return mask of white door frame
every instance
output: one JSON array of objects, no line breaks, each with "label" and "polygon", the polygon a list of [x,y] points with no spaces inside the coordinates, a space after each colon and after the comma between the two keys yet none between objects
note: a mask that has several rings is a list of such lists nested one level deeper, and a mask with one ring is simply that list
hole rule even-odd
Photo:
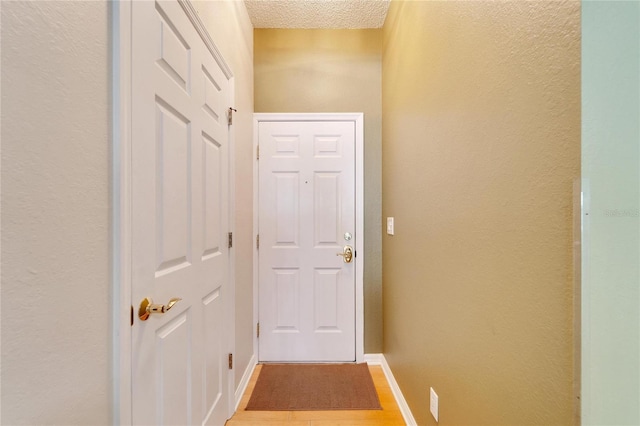
[{"label": "white door frame", "polygon": [[[363,188],[364,180],[364,113],[254,113],[253,128],[254,161],[253,176],[253,199],[254,211],[253,224],[255,241],[259,227],[259,201],[258,144],[259,122],[286,121],[349,121],[355,124],[355,175],[356,237],[355,250],[357,254],[355,273],[355,317],[355,334],[356,362],[360,363],[364,361],[364,283],[363,279],[364,251],[364,192]],[[257,322],[259,318],[259,261],[258,257],[259,251],[254,243],[253,268],[254,320],[254,354],[258,355]]]},{"label": "white door frame", "polygon": [[[131,321],[133,317],[133,302],[131,298],[132,283],[131,278],[132,251],[131,230],[131,174],[132,60],[132,13],[132,0],[111,1],[112,83],[112,113],[111,190],[112,254],[111,266],[112,282],[111,304],[112,308],[112,343],[111,366],[113,383],[112,388],[112,424],[132,425],[132,338]],[[233,73],[214,43],[190,0],[177,0],[224,74],[229,80],[231,102],[235,99]],[[235,233],[235,173],[235,135],[234,126],[229,127],[229,231]],[[229,320],[228,345],[235,353],[235,268],[235,249],[229,252]],[[228,375],[228,416],[235,411],[235,379],[234,370],[230,369]]]}]

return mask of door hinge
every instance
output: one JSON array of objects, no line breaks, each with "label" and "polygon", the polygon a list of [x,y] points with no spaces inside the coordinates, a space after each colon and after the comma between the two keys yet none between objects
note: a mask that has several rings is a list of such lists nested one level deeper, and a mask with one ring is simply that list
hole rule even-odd
[{"label": "door hinge", "polygon": [[230,353],[228,355],[228,365],[229,369],[233,369],[233,355],[234,354]]},{"label": "door hinge", "polygon": [[232,125],[233,123],[233,112],[237,112],[238,111],[234,108],[230,107],[228,109],[228,125]]},{"label": "door hinge", "polygon": [[260,242],[259,235],[258,233],[256,236],[256,248],[259,249]]},{"label": "door hinge", "polygon": [[230,232],[228,234],[228,248],[232,248],[233,246],[233,234],[234,233]]},{"label": "door hinge", "polygon": [[260,336],[260,323],[257,323],[257,338],[261,337]]},{"label": "door hinge", "polygon": [[256,154],[256,159],[259,160],[259,145],[257,145]]}]

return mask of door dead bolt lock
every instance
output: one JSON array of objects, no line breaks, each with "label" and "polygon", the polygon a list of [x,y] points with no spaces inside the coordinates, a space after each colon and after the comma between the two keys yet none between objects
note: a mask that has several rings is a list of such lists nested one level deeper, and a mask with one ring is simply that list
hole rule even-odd
[{"label": "door dead bolt lock", "polygon": [[346,247],[345,245],[342,253],[338,253],[335,255],[340,256],[344,257],[343,258],[344,263],[350,263],[352,262],[353,254],[353,249],[351,246],[347,245]]}]

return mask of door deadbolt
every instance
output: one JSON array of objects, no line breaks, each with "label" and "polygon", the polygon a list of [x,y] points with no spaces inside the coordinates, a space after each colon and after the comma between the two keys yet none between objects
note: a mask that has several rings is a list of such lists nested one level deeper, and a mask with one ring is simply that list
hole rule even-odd
[{"label": "door deadbolt", "polygon": [[350,263],[352,262],[353,254],[353,249],[350,245],[345,245],[342,253],[338,253],[335,255],[340,256],[344,257],[343,258],[344,263]]}]

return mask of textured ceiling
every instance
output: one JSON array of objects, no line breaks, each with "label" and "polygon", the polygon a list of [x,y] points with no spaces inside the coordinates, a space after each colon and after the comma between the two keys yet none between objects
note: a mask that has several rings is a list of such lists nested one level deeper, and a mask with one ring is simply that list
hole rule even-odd
[{"label": "textured ceiling", "polygon": [[383,26],[389,5],[389,0],[244,0],[254,28],[300,28],[304,29],[319,28],[345,28],[349,29],[366,28],[379,28]]}]

